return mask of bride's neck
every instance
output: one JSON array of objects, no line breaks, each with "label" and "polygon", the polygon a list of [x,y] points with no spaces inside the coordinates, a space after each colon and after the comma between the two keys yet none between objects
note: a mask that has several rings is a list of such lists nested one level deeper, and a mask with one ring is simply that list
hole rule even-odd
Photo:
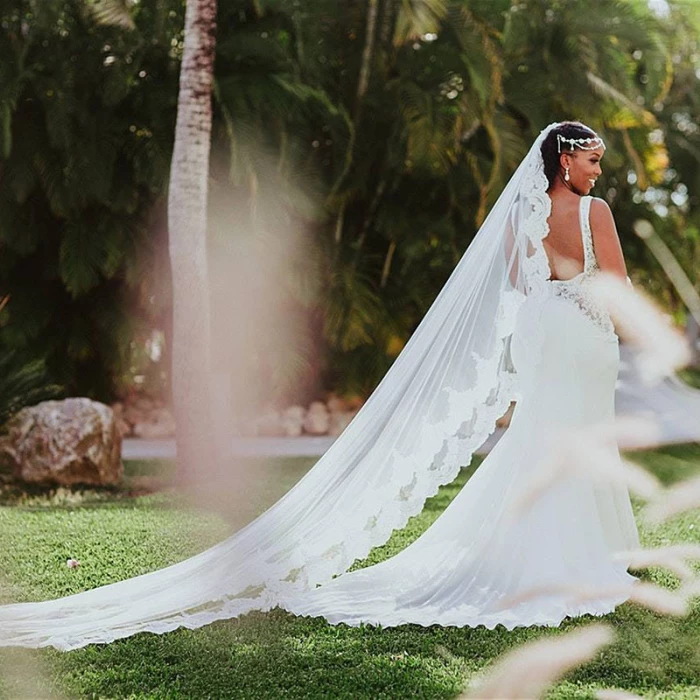
[{"label": "bride's neck", "polygon": [[569,182],[567,183],[564,179],[560,174],[548,190],[549,195],[561,196],[564,193],[570,193],[578,197],[584,196],[584,193],[580,191]]}]

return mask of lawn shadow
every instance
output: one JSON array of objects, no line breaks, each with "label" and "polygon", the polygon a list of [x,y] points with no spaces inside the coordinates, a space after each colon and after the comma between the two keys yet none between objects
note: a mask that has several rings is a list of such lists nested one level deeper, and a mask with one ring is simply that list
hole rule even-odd
[{"label": "lawn shadow", "polygon": [[[252,613],[234,621],[219,622],[198,630],[181,630],[161,636],[145,634],[106,646],[94,646],[66,654],[52,654],[52,662],[64,681],[65,691],[82,696],[112,697],[321,698],[455,698],[473,677],[504,653],[529,640],[555,635],[599,620],[591,616],[566,621],[559,629],[537,628],[489,629],[406,625],[395,628],[333,626],[318,618],[299,618],[278,609],[268,613]],[[570,674],[567,680],[596,687],[618,687],[639,693],[640,688],[662,692],[677,684],[694,684],[700,672],[700,652],[695,648],[700,617],[697,613],[682,621],[663,618],[635,606],[625,605],[604,619],[616,628],[618,643],[604,649],[595,660]]]},{"label": "lawn shadow", "polygon": [[253,613],[235,621],[220,622],[196,631],[182,630],[162,636],[143,634],[129,640],[105,646],[95,646],[63,655],[52,654],[56,669],[65,680],[66,691],[84,696],[139,697],[295,698],[354,698],[409,697],[452,698],[462,690],[465,675],[479,668],[493,656],[531,636],[532,630],[517,631],[509,635],[499,630],[466,630],[432,627],[426,629],[411,625],[393,629],[333,627],[320,619],[298,618],[278,609],[269,613]]}]

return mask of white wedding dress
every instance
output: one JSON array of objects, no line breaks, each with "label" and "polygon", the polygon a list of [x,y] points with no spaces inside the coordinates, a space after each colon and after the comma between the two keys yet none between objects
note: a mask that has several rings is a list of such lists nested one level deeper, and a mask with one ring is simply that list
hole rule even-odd
[{"label": "white wedding dress", "polygon": [[[610,320],[587,291],[597,269],[588,219],[590,198],[582,197],[580,223],[585,253],[585,270],[571,281],[552,281],[544,245],[551,205],[541,152],[542,141],[558,124],[551,124],[540,133],[416,330],[384,378],[349,425],[308,474],[279,501],[239,532],[200,554],[163,569],[59,599],[0,606],[0,646],[55,647],[64,651],[145,632],[164,633],[180,627],[192,628],[278,606],[298,614],[322,616],[334,623],[477,625],[558,625],[566,615],[605,614],[628,597],[635,580],[610,554],[638,546],[638,536],[626,487],[599,484],[581,476],[561,481],[518,515],[512,505],[527,491],[560,432],[612,419],[619,358],[618,340]],[[426,499],[455,478],[495,428],[495,423],[515,398],[517,402],[510,428],[440,518],[413,544],[386,562],[358,571],[345,573],[422,509]],[[602,592],[582,600],[571,588]]]},{"label": "white wedding dress", "polygon": [[[625,593],[578,603],[575,590],[621,591],[637,580],[626,571],[626,565],[610,560],[614,552],[639,547],[638,535],[626,487],[595,484],[585,477],[572,477],[547,491],[530,510],[513,518],[514,503],[528,488],[561,432],[588,427],[614,418],[614,396],[619,360],[618,338],[606,313],[598,307],[585,289],[597,268],[588,218],[591,197],[581,197],[580,221],[585,253],[584,272],[569,281],[551,281],[521,306],[512,343],[512,360],[521,378],[521,393],[507,431],[447,509],[425,533],[402,552],[380,564],[343,575],[284,604],[296,614],[321,615],[332,623],[398,625],[407,623],[467,626],[503,626],[557,625],[567,616],[607,614],[628,597]],[[505,602],[522,597],[524,601],[501,609]],[[534,363],[531,343],[542,349]],[[570,589],[570,593],[552,593],[558,589]]]}]

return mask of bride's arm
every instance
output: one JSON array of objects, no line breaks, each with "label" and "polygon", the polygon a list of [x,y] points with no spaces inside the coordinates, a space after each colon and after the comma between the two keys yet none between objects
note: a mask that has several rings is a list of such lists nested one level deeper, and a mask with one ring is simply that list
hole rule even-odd
[{"label": "bride's arm", "polygon": [[596,259],[601,270],[608,272],[619,277],[632,287],[631,281],[627,274],[626,266],[619,238],[612,213],[608,205],[603,199],[593,197],[591,202],[590,213],[590,222]]}]

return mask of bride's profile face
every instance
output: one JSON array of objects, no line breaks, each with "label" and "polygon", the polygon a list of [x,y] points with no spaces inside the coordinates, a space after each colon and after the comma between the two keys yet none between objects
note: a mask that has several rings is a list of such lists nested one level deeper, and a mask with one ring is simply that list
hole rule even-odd
[{"label": "bride's profile face", "polygon": [[565,153],[561,155],[562,168],[569,167],[570,185],[577,191],[587,195],[593,187],[597,179],[602,173],[600,162],[604,154],[604,149],[601,147],[594,150],[577,150],[571,153]]}]

